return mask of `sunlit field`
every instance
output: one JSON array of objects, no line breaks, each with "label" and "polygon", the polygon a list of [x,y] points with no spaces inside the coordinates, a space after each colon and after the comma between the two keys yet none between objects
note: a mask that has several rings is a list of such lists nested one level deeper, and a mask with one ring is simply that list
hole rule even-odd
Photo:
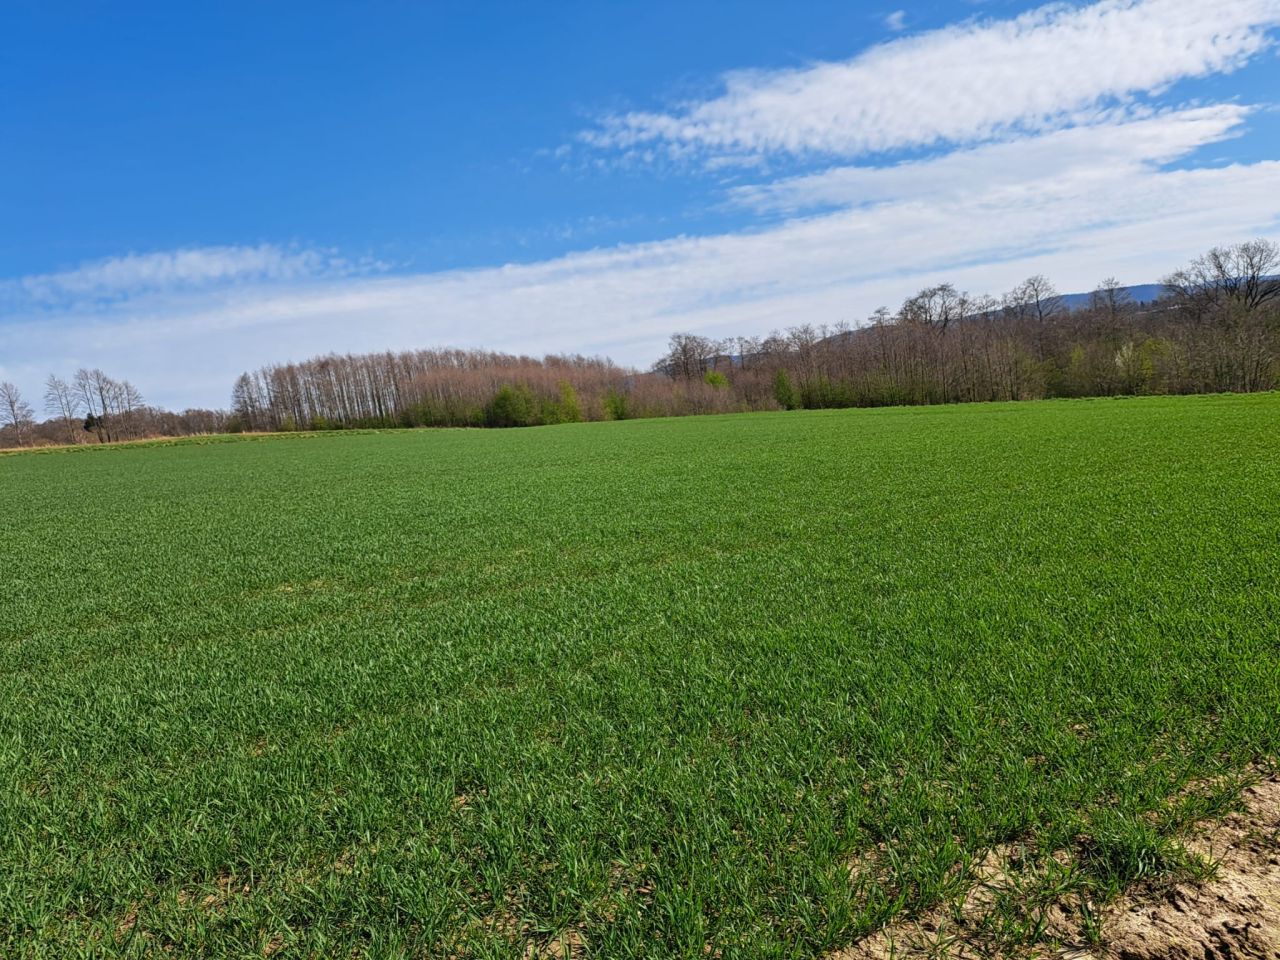
[{"label": "sunlit field", "polygon": [[[1278,755],[1280,725],[1280,394],[752,414],[504,430],[355,432],[177,443],[0,456],[0,956],[587,957],[816,957],[959,894],[991,847],[1022,843],[1046,898],[1083,890],[1097,904],[1146,875],[1201,869],[1175,842],[1186,824],[1231,802],[1232,775]],[[1037,936],[1032,900],[1009,907],[993,935],[1017,943]]]}]

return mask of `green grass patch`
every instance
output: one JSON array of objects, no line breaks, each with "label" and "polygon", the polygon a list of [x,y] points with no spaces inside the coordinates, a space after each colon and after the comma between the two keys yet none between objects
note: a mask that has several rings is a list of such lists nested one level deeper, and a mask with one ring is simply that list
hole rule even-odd
[{"label": "green grass patch", "polygon": [[0,459],[0,956],[420,956],[514,957],[571,940],[594,957],[811,957],[845,944],[895,916],[955,898],[972,863],[1000,843],[1072,853],[1071,882],[1109,891],[1185,865],[1174,838],[1186,826],[1187,786],[1276,758],[1280,728],[1280,395],[1254,395],[788,413],[568,425],[517,431],[410,431],[139,447]]}]

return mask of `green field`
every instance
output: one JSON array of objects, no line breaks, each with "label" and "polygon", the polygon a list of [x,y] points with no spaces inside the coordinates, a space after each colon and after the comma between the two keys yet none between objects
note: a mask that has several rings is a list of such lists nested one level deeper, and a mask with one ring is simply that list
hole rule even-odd
[{"label": "green field", "polygon": [[[986,849],[1013,840],[1068,864],[1050,883],[1101,899],[1150,872],[1195,869],[1169,838],[1230,799],[1230,790],[1183,789],[1277,756],[1280,734],[1280,394],[785,413],[571,425],[524,430],[342,433],[95,449],[0,457],[0,956],[528,957],[569,944],[586,957],[813,957],[844,945],[889,920],[955,896]],[[1022,905],[997,935],[1033,937],[1034,913]]]}]

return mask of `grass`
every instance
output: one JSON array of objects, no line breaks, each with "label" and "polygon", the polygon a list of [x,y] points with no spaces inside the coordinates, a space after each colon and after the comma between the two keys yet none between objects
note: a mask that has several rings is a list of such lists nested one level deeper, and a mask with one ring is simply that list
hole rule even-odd
[{"label": "grass", "polygon": [[1005,842],[1073,852],[1067,885],[1108,892],[1178,865],[1188,786],[1276,758],[1280,732],[1280,395],[1254,395],[794,413],[573,425],[521,431],[413,431],[147,446],[0,459],[0,956],[517,957],[571,951],[597,957],[811,957],[846,944],[897,915],[954,899],[982,852]]}]

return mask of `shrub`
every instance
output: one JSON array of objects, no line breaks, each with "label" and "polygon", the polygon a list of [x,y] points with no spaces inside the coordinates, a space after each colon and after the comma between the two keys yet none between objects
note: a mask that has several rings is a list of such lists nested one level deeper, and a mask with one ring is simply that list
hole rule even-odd
[{"label": "shrub", "polygon": [[565,423],[581,422],[582,418],[581,408],[576,390],[571,383],[566,380],[562,380],[559,385],[558,422]]},{"label": "shrub", "polygon": [[484,425],[491,427],[515,427],[535,425],[540,422],[537,400],[527,387],[503,385],[484,408]]},{"label": "shrub", "polygon": [[606,420],[623,420],[628,419],[630,414],[627,396],[611,388],[606,393],[603,400]]},{"label": "shrub", "polygon": [[796,409],[799,404],[799,400],[786,369],[779,369],[775,378],[773,390],[775,399],[780,407],[787,410]]}]

